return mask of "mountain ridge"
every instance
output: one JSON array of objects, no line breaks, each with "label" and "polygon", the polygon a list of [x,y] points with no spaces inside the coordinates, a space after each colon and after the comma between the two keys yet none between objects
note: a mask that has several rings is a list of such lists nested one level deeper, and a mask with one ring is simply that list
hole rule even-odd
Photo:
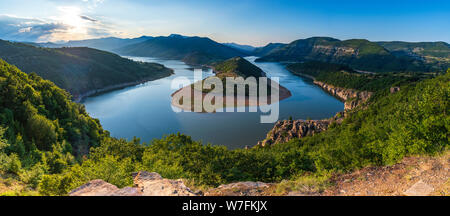
[{"label": "mountain ridge", "polygon": [[359,70],[378,72],[399,71],[403,72],[408,71],[427,71],[428,69],[422,62],[415,59],[404,57],[398,57],[393,55],[386,49],[376,43],[363,39],[340,40],[329,37],[310,37],[312,38],[301,39],[294,41],[287,45],[277,49],[256,60],[259,61],[277,61],[281,62],[286,61],[293,62],[312,61],[310,60],[334,63],[345,64]]}]

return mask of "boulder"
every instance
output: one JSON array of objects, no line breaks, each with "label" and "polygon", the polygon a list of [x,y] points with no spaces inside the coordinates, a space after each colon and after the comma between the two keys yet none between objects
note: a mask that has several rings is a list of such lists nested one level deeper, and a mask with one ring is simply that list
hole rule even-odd
[{"label": "boulder", "polygon": [[98,179],[97,180],[93,180],[75,189],[68,194],[71,196],[138,196],[142,194],[135,188],[128,187],[121,189],[117,188],[116,186],[102,180]]},{"label": "boulder", "polygon": [[427,196],[431,194],[434,190],[434,188],[421,180],[420,180],[417,182],[403,193],[406,195],[409,196]]},{"label": "boulder", "polygon": [[91,181],[75,189],[68,194],[71,196],[195,196],[196,194],[186,187],[184,183],[181,179],[177,180],[173,180],[162,178],[158,173],[152,172],[141,171],[132,174],[134,181],[134,187],[127,187],[120,189],[114,185],[99,179]]}]

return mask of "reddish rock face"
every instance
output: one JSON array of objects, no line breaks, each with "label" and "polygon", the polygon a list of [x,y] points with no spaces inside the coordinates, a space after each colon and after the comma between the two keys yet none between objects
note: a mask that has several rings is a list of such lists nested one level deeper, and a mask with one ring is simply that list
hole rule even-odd
[{"label": "reddish rock face", "polygon": [[337,87],[318,81],[314,81],[314,83],[322,88],[331,94],[341,99],[341,100],[345,101],[344,108],[346,110],[351,110],[367,101],[373,94],[373,92],[363,91],[359,91],[352,89],[347,89],[339,87]]},{"label": "reddish rock face", "polygon": [[322,131],[326,130],[331,122],[331,120],[285,120],[281,121],[278,121],[275,125],[273,129],[269,132],[265,140],[258,143],[258,146],[266,146],[278,143],[282,143],[287,142],[295,138],[301,138],[307,136],[311,136]]}]

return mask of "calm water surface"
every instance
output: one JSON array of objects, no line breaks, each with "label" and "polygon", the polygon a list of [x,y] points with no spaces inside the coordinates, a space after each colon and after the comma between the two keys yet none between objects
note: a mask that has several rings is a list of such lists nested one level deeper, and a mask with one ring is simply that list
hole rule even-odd
[{"label": "calm water surface", "polygon": [[[260,124],[260,112],[228,113],[210,113],[176,112],[172,110],[170,95],[177,89],[171,89],[171,82],[175,77],[184,76],[193,81],[193,72],[189,66],[180,61],[172,60],[164,60],[142,57],[129,57],[135,60],[159,63],[173,69],[175,74],[169,77],[136,86],[110,92],[88,98],[83,102],[91,116],[99,119],[104,129],[108,130],[114,137],[131,139],[135,136],[146,142],[150,141],[155,138],[160,138],[167,134],[180,132],[191,136],[195,140],[200,140],[204,143],[211,143],[215,145],[225,145],[231,148],[241,148],[247,145],[252,146],[264,139],[268,131],[272,128],[273,124]],[[265,71],[269,77],[279,77],[280,84],[289,89],[293,93],[291,97],[280,102],[280,119],[286,119],[291,116],[295,119],[319,119],[331,117],[337,112],[343,110],[344,104],[328,94],[308,80],[291,74],[283,65],[276,63],[254,63],[255,57],[246,58]],[[204,77],[213,75],[211,70],[203,70]]]}]

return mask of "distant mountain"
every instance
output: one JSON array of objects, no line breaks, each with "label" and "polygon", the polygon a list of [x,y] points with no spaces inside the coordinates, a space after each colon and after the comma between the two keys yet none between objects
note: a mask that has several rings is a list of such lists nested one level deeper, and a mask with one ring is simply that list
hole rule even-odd
[{"label": "distant mountain", "polygon": [[79,40],[69,41],[65,43],[31,43],[29,44],[50,48],[73,47],[86,47],[103,50],[108,51],[112,51],[121,47],[137,43],[139,43],[152,38],[153,37],[147,36],[142,36],[137,38],[125,39],[113,37],[100,38],[96,39]]},{"label": "distant mountain", "polygon": [[424,57],[428,56],[430,57],[445,58],[450,59],[450,44],[443,42],[411,42],[393,41],[387,42],[385,41],[375,42],[393,53],[406,55],[413,56],[420,56]]},{"label": "distant mountain", "polygon": [[223,44],[230,47],[237,49],[243,52],[251,54],[256,49],[257,48],[249,45],[243,45],[235,43],[221,43]]},{"label": "distant mountain", "polygon": [[273,51],[285,46],[286,46],[286,44],[280,43],[269,43],[269,44],[263,47],[256,48],[253,52],[253,55],[258,56],[263,56],[267,55]]},{"label": "distant mountain", "polygon": [[380,72],[404,72],[427,71],[430,69],[421,61],[413,58],[404,56],[400,57],[393,54],[379,44],[363,39],[354,39],[342,41],[334,38],[326,37],[314,37],[310,38],[297,40],[287,45],[274,50],[256,61],[298,62],[309,61],[318,61],[348,65],[357,70]]},{"label": "distant mountain", "polygon": [[77,99],[87,94],[106,89],[118,87],[148,80],[153,80],[171,75],[173,70],[166,68],[161,64],[136,62],[108,52],[84,47],[74,48],[42,48],[20,43],[16,43],[0,40],[0,58],[16,66],[21,70],[27,73],[35,72],[40,76],[53,82],[60,87],[68,91]]},{"label": "distant mountain", "polygon": [[206,37],[189,37],[178,35],[172,35],[168,37],[157,37],[138,43],[126,46],[115,50],[118,54],[129,56],[139,56],[156,57],[160,58],[182,60],[189,64],[202,65],[238,56],[246,56],[247,54],[243,52],[225,45],[216,42]]},{"label": "distant mountain", "polygon": [[405,56],[414,58],[425,61],[428,64],[435,70],[445,70],[450,67],[450,44],[443,42],[411,42],[393,41],[391,42],[376,42],[380,45],[384,47],[388,50],[394,55],[399,56]]}]

